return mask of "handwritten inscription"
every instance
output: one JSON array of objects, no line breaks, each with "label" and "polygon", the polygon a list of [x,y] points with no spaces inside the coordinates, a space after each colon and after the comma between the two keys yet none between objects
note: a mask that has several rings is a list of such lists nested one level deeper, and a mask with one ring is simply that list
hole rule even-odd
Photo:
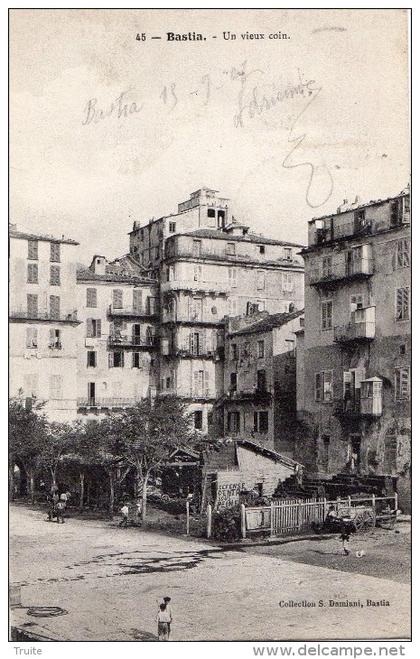
[{"label": "handwritten inscription", "polygon": [[217,491],[217,499],[216,506],[219,508],[225,508],[233,506],[239,503],[239,493],[245,489],[245,483],[226,483],[218,486]]}]

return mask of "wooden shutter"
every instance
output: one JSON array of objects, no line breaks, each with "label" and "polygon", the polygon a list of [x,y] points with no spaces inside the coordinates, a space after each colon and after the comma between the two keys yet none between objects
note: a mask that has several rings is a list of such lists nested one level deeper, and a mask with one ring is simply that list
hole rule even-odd
[{"label": "wooden shutter", "polygon": [[53,295],[51,296],[50,297],[50,312],[51,318],[55,319],[59,319],[60,315],[60,297],[58,296]]},{"label": "wooden shutter", "polygon": [[54,346],[55,342],[55,329],[50,329],[49,332],[49,346],[52,347]]},{"label": "wooden shutter", "polygon": [[117,309],[119,309],[123,308],[123,291],[120,289],[114,289],[113,292],[113,307]]},{"label": "wooden shutter", "polygon": [[96,337],[100,338],[101,336],[101,319],[97,319],[96,322]]},{"label": "wooden shutter", "polygon": [[113,368],[113,364],[114,353],[112,352],[111,351],[108,355],[108,364],[109,368]]},{"label": "wooden shutter", "polygon": [[89,317],[86,321],[86,336],[89,338],[93,337],[93,320],[90,318]]},{"label": "wooden shutter", "polygon": [[207,397],[210,393],[209,376],[209,374],[208,370],[205,370],[204,373],[204,393]]},{"label": "wooden shutter", "polygon": [[133,289],[133,309],[136,311],[141,311],[142,309],[142,290],[140,289]]},{"label": "wooden shutter", "polygon": [[332,388],[333,382],[333,372],[330,370],[324,371],[323,376],[323,401],[331,401],[333,397],[333,392]]}]

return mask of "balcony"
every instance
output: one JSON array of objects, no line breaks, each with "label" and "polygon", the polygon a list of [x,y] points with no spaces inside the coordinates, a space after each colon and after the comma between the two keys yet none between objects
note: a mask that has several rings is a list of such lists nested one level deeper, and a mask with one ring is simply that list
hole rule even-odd
[{"label": "balcony", "polygon": [[269,405],[272,401],[273,396],[269,390],[265,389],[260,389],[256,387],[253,390],[247,391],[228,390],[226,397],[226,401],[249,402],[261,405]]},{"label": "balcony", "polygon": [[116,307],[111,304],[108,309],[108,313],[111,317],[124,318],[147,318],[154,319],[158,317],[158,311],[155,309],[147,309],[131,307]]},{"label": "balcony", "polygon": [[156,349],[158,345],[158,341],[157,337],[144,338],[139,336],[131,336],[120,334],[109,335],[107,343],[108,348],[114,348],[116,347],[134,349],[145,349],[147,350]]},{"label": "balcony", "polygon": [[327,244],[336,240],[342,240],[369,235],[371,235],[373,231],[373,224],[371,220],[365,220],[362,222],[358,222],[357,220],[353,220],[345,223],[334,222],[333,224],[329,223],[327,225],[316,228],[314,235],[313,241],[310,246]]},{"label": "balcony", "polygon": [[340,260],[333,261],[331,265],[327,268],[319,267],[313,268],[309,270],[309,284],[313,286],[330,288],[339,282],[368,278],[373,275],[373,259],[364,257],[347,263],[344,258]]},{"label": "balcony", "polygon": [[63,323],[73,325],[77,325],[81,323],[77,317],[77,310],[70,313],[58,313],[43,311],[11,310],[9,316],[10,320],[17,322],[22,322],[29,321]]},{"label": "balcony", "polygon": [[207,294],[227,294],[230,290],[230,285],[225,281],[204,281],[182,280],[172,280],[174,281],[163,282],[161,285],[161,292],[164,293],[174,291],[186,291],[199,292]]},{"label": "balcony", "polygon": [[375,313],[375,306],[359,309],[353,312],[351,321],[347,324],[334,327],[334,341],[338,343],[369,342],[374,340],[376,328]]},{"label": "balcony", "polygon": [[121,409],[133,407],[141,401],[135,398],[98,398],[78,398],[77,403],[78,409]]}]

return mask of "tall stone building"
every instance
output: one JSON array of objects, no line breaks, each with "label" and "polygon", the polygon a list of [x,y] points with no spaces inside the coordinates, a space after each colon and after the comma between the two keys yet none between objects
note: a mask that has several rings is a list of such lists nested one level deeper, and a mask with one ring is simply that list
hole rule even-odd
[{"label": "tall stone building", "polygon": [[204,432],[211,430],[213,404],[224,393],[223,368],[224,325],[226,318],[266,311],[270,313],[289,312],[303,307],[303,262],[299,253],[302,246],[253,234],[248,227],[232,218],[227,199],[218,197],[215,191],[204,188],[191,194],[189,201],[179,204],[177,214],[150,221],[143,226],[136,222],[130,236],[130,254],[160,280],[160,361],[159,394],[174,393],[188,402],[193,413],[195,428]]},{"label": "tall stone building", "polygon": [[45,401],[44,410],[51,421],[70,421],[76,417],[77,403],[77,333],[80,322],[77,313],[76,284],[76,256],[78,243],[71,239],[40,235],[18,230],[15,225],[11,225],[9,234],[10,238],[10,396],[23,399]]},{"label": "tall stone building", "polygon": [[79,414],[92,418],[100,414],[123,409],[134,405],[143,398],[155,395],[159,371],[158,356],[158,330],[159,306],[157,282],[147,277],[144,272],[130,255],[109,263],[104,256],[95,255],[89,268],[78,270],[77,277],[78,309],[81,324],[78,333],[79,342],[77,374],[78,388],[77,406]]},{"label": "tall stone building", "polygon": [[411,347],[410,302],[410,196],[407,190],[394,197],[350,205],[346,203],[334,214],[309,221],[309,246],[302,252],[305,263],[305,330],[298,333],[298,374],[304,374],[303,384],[298,384],[297,409],[304,426],[301,454],[311,472],[322,475],[346,471],[363,474],[368,473],[398,475],[401,497],[408,497],[411,462],[410,377]]}]

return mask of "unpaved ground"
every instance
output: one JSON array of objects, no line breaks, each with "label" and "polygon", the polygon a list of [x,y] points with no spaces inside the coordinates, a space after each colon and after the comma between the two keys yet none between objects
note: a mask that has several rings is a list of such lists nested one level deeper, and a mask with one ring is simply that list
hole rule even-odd
[{"label": "unpaved ground", "polygon": [[[121,529],[105,521],[69,519],[64,526],[46,522],[44,513],[21,506],[12,506],[10,516],[11,544],[11,581],[21,583],[22,607],[12,610],[12,624],[53,639],[82,641],[95,640],[155,640],[157,600],[166,594],[172,597],[174,619],[172,640],[288,640],[392,638],[408,638],[410,634],[410,586],[391,579],[362,575],[333,566],[331,557],[327,568],[312,564],[304,555],[298,561],[290,544],[279,547],[226,550],[202,542],[167,536],[137,529]],[[58,606],[67,610],[67,615],[50,618],[33,618],[27,614],[28,606]],[[348,602],[360,602],[360,606],[348,607],[335,605]],[[367,607],[366,600],[389,603]]]},{"label": "unpaved ground", "polygon": [[[378,528],[366,534],[356,534],[351,537],[349,547],[351,552],[348,557],[343,554],[341,541],[337,535],[309,540],[303,540],[279,545],[247,547],[246,552],[277,557],[295,562],[348,572],[388,579],[402,583],[410,584],[411,576],[411,527],[409,521],[397,525],[396,530],[386,530]],[[363,557],[358,558],[356,553],[360,550],[366,552]]]}]

